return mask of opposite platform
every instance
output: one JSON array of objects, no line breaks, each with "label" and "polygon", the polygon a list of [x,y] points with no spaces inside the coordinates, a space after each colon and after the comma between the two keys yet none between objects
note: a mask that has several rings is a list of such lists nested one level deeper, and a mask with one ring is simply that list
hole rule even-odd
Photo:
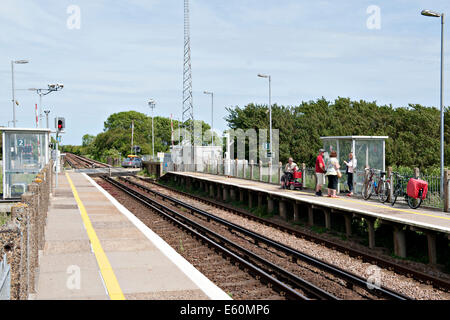
[{"label": "opposite platform", "polygon": [[206,278],[166,243],[85,174],[77,173],[59,174],[58,187],[51,201],[45,235],[46,239],[45,248],[41,254],[37,288],[35,299],[231,299],[228,295]]},{"label": "opposite platform", "polygon": [[391,222],[444,233],[450,235],[450,214],[436,210],[420,208],[415,210],[408,207],[400,206],[392,207],[391,205],[345,197],[334,199],[326,197],[316,197],[313,192],[282,190],[279,185],[231,177],[194,172],[171,172],[167,174],[193,178],[210,183],[215,183],[230,187],[233,187],[257,193],[263,193],[267,195],[285,200],[317,206],[361,215],[374,218],[378,218]]}]

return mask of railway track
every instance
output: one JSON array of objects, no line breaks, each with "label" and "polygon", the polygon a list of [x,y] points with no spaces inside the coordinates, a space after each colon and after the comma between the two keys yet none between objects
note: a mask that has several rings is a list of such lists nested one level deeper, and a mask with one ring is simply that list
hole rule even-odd
[{"label": "railway track", "polygon": [[433,286],[438,289],[450,291],[450,281],[437,277],[382,258],[377,256],[371,255],[358,249],[336,243],[308,233],[265,218],[259,217],[242,209],[231,206],[231,205],[208,198],[190,194],[159,183],[151,179],[135,176],[135,178],[147,183],[153,184],[179,194],[192,199],[246,218],[251,220],[287,233],[327,247],[344,253],[352,257],[354,257],[382,268],[384,268]]},{"label": "railway track", "polygon": [[91,159],[77,155],[70,153],[66,153],[65,160],[71,167],[75,169],[86,168],[107,168],[111,167],[110,165]]},{"label": "railway track", "polygon": [[290,299],[386,299],[405,300],[409,298],[391,290],[381,287],[373,287],[369,290],[365,279],[310,256],[237,225],[154,190],[125,178],[120,182],[104,176],[103,180],[112,185],[134,199],[196,237],[234,261],[240,264],[242,268],[249,270],[258,279],[264,283],[268,283],[278,292]]}]

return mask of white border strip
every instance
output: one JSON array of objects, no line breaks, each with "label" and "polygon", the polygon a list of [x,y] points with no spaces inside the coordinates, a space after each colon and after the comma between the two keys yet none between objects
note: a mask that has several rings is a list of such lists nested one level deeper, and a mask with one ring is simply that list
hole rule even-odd
[{"label": "white border strip", "polygon": [[183,257],[178,253],[160,237],[148,227],[99,185],[91,178],[84,173],[81,174],[116,206],[116,208],[134,224],[158,249],[172,262],[190,279],[210,298],[213,300],[232,300],[230,296],[227,294],[204,275],[199,271]]}]

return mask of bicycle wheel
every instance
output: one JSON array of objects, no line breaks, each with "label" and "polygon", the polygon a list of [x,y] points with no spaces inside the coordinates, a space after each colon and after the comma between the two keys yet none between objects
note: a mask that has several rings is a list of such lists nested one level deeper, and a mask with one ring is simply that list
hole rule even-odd
[{"label": "bicycle wheel", "polygon": [[422,198],[420,197],[416,199],[411,197],[408,197],[408,200],[407,200],[409,207],[413,209],[417,209],[421,204],[422,202]]},{"label": "bicycle wheel", "polygon": [[364,200],[368,200],[371,196],[373,191],[373,184],[369,182],[363,186],[362,195],[363,199],[364,197]]},{"label": "bicycle wheel", "polygon": [[396,195],[394,195],[394,200],[393,198],[392,206],[394,206],[398,196]]},{"label": "bicycle wheel", "polygon": [[390,193],[390,183],[389,183],[386,181],[384,181],[380,186],[379,190],[379,194],[378,194],[380,202],[384,203],[388,200]]},{"label": "bicycle wheel", "polygon": [[395,203],[397,199],[397,198],[399,195],[399,186],[395,186],[393,196],[393,200],[392,205],[393,207]]}]

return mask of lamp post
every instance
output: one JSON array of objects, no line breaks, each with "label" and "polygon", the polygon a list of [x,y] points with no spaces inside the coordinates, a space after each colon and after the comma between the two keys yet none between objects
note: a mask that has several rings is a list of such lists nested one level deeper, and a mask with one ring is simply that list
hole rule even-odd
[{"label": "lamp post", "polygon": [[12,82],[12,95],[13,113],[13,127],[16,127],[16,117],[15,108],[16,104],[15,97],[15,93],[14,74],[14,64],[26,64],[30,62],[27,60],[12,60],[11,63]]},{"label": "lamp post", "polygon": [[[270,128],[269,132],[270,138],[270,159],[272,159],[273,154],[272,151],[272,113],[271,94],[271,76],[269,75],[258,74],[258,77],[263,78],[268,78],[269,82],[269,116]],[[273,160],[269,160],[271,161]]]},{"label": "lamp post", "polygon": [[150,100],[149,100],[148,104],[150,108],[151,110],[152,108],[152,161],[154,161],[154,120],[153,122],[154,115],[154,111],[156,104],[156,102],[152,99]]},{"label": "lamp post", "polygon": [[[27,89],[31,91],[36,91],[36,92],[39,96],[39,127],[42,127],[42,120],[43,116],[42,111],[42,97],[51,93],[54,92],[62,90],[65,86],[62,84],[57,84],[49,84],[47,89],[41,89],[33,88]],[[47,123],[47,127],[48,129],[48,125]]]},{"label": "lamp post", "polygon": [[443,90],[444,78],[444,13],[439,13],[429,10],[423,10],[421,13],[422,15],[430,17],[441,17],[441,59],[440,82],[440,116],[441,120],[440,141],[440,162],[441,184],[441,196],[445,195],[444,194],[444,108],[443,104],[444,96]]},{"label": "lamp post", "polygon": [[46,116],[46,128],[48,129],[49,127],[48,114],[49,116],[50,110],[44,110],[44,112]]},{"label": "lamp post", "polygon": [[214,140],[213,123],[213,119],[214,101],[214,93],[212,92],[204,91],[204,94],[209,95],[211,95],[211,136],[212,134],[211,141],[211,146],[215,145],[214,144]]}]

